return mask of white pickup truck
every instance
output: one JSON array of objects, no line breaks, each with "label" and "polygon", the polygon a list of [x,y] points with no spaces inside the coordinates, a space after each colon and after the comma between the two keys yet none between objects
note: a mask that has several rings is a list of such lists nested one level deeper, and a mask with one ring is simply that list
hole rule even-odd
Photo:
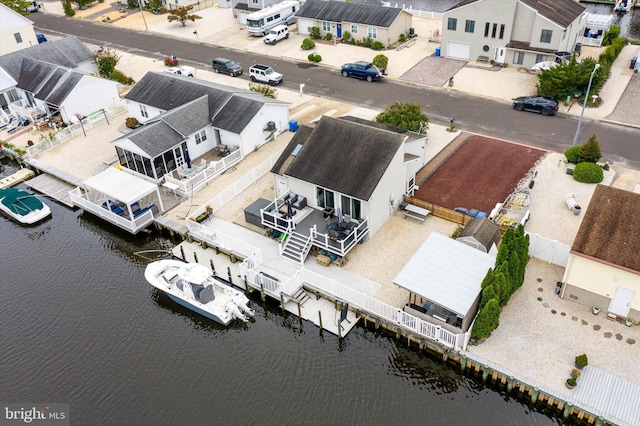
[{"label": "white pickup truck", "polygon": [[165,72],[175,74],[186,75],[184,76],[194,77],[196,72],[195,68],[188,66],[178,66],[176,67],[172,67],[165,69]]}]

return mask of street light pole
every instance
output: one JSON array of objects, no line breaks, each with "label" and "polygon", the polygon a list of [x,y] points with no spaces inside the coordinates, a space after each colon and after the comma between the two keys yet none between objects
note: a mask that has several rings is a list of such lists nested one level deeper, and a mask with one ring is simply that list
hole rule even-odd
[{"label": "street light pole", "polygon": [[595,73],[600,66],[600,64],[596,63],[592,72],[589,80],[587,89],[582,107],[582,109],[577,128],[573,139],[572,146],[575,146],[580,132],[582,121],[585,109],[587,103],[592,82]]},{"label": "street light pole", "polygon": [[145,27],[145,31],[148,31],[148,28],[144,14],[142,6],[142,0],[138,0],[138,3],[142,17]]}]

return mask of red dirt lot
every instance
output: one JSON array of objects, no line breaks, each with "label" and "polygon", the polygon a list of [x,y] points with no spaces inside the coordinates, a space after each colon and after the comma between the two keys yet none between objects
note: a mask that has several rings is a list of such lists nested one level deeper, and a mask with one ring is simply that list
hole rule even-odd
[{"label": "red dirt lot", "polygon": [[519,182],[528,177],[528,173],[537,162],[545,155],[547,151],[481,136],[471,136],[421,184],[414,197],[440,206],[452,209],[459,207],[474,209],[490,213],[496,203],[503,202],[507,196],[517,188]]}]

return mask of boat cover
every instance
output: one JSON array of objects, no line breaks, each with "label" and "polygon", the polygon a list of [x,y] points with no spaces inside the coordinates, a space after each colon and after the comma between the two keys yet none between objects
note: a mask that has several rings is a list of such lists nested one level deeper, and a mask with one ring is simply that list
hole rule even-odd
[{"label": "boat cover", "polygon": [[25,216],[32,212],[43,208],[43,203],[34,195],[24,191],[14,188],[9,188],[5,189],[1,189],[0,194],[1,202],[15,214]]}]

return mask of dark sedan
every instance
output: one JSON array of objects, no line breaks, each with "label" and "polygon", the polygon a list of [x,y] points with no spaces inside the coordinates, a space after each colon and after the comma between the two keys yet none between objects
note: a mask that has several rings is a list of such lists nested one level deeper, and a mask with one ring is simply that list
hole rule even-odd
[{"label": "dark sedan", "polygon": [[519,111],[528,111],[540,113],[544,116],[555,115],[558,110],[558,102],[553,97],[541,95],[535,96],[527,96],[514,99],[513,108]]}]

